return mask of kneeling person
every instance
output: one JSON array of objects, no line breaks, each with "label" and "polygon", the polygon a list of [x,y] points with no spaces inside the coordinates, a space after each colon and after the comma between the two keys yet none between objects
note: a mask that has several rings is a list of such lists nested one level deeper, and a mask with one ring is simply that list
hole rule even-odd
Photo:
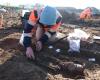
[{"label": "kneeling person", "polygon": [[20,40],[20,43],[25,47],[26,51],[26,55],[28,58],[32,58],[35,59],[34,52],[32,49],[31,45],[32,43],[31,39],[32,39],[33,32],[35,31],[36,32],[36,36],[35,34],[37,42],[36,45],[36,50],[39,51],[42,49],[44,43],[48,41],[48,39],[52,37],[52,36],[56,34],[56,30],[57,30],[61,23],[62,17],[58,10],[56,8],[48,6],[44,7],[46,8],[41,9],[37,10],[39,9],[34,9],[29,16],[29,20],[27,22],[24,27],[23,33]]}]

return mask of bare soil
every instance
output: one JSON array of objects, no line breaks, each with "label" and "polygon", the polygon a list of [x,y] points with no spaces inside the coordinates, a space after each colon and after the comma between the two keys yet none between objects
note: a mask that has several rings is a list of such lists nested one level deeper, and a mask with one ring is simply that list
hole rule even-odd
[{"label": "bare soil", "polygon": [[[3,29],[0,30],[0,80],[74,80],[78,79],[89,80],[100,80],[100,41],[97,40],[93,43],[85,42],[81,42],[81,51],[79,55],[75,56],[70,56],[67,52],[68,48],[68,44],[66,40],[62,40],[56,43],[52,44],[54,48],[52,49],[50,49],[48,48],[49,44],[46,44],[41,52],[35,52],[35,54],[37,58],[37,60],[35,61],[27,59],[25,55],[25,49],[21,46],[19,44],[19,39],[21,35],[22,31],[22,27],[20,24],[20,26],[16,24],[15,27],[11,26],[7,25],[9,24],[6,24]],[[80,75],[68,74],[70,73],[66,71],[60,71],[57,69],[58,63],[55,61],[59,61],[57,60],[62,61],[71,62],[75,62],[84,63],[86,66],[84,71],[84,75]],[[87,32],[90,32],[92,35],[96,35],[100,36],[100,30],[96,28],[84,27],[86,28],[81,28],[83,29]],[[69,30],[70,32],[69,28],[64,29],[63,31],[62,29],[62,33],[68,34]],[[93,62],[88,61],[89,58],[94,58],[97,60]],[[8,18],[8,22],[12,25],[13,24],[9,22],[11,21],[10,19],[12,19],[12,23],[13,22],[15,22],[13,18],[12,18]],[[57,48],[61,49],[61,51],[60,53],[56,53],[55,49],[59,49]],[[17,18],[16,23],[21,22],[17,20],[20,18]]]}]

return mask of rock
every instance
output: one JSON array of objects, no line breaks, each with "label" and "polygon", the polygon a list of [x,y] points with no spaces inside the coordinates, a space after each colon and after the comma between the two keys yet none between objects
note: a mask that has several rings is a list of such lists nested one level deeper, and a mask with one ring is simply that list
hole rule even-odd
[{"label": "rock", "polygon": [[77,74],[83,75],[84,73],[84,66],[80,64],[78,64],[71,62],[62,62],[58,65],[60,65],[61,69],[67,72],[71,72],[69,73],[74,74],[79,75]]}]

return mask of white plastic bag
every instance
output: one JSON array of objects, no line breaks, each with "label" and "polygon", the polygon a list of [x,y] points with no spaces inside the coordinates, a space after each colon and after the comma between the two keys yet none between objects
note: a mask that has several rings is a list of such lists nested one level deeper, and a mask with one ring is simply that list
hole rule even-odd
[{"label": "white plastic bag", "polygon": [[80,52],[80,41],[82,40],[86,41],[84,40],[87,40],[90,35],[85,32],[82,30],[78,29],[74,29],[74,32],[73,33],[69,33],[69,36],[67,37],[69,44],[69,48],[68,52],[72,51],[73,53],[73,51]]},{"label": "white plastic bag", "polygon": [[89,38],[90,34],[88,34],[84,31],[80,29],[74,29],[74,34],[83,41],[85,41]]},{"label": "white plastic bag", "polygon": [[75,40],[73,39],[74,40],[70,39],[69,42],[69,48],[68,52],[74,52],[72,51],[80,52],[80,39]]}]

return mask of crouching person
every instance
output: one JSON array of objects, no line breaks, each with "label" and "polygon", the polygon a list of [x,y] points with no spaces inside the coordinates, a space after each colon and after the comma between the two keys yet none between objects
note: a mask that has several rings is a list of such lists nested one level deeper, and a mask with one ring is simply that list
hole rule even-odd
[{"label": "crouching person", "polygon": [[32,41],[31,41],[34,30],[36,34],[35,36],[36,38],[36,50],[38,51],[42,50],[44,43],[48,41],[48,39],[52,37],[52,36],[56,34],[56,31],[59,26],[60,26],[62,17],[61,16],[59,12],[58,12],[56,8],[48,6],[46,6],[46,7],[40,10],[41,9],[37,9],[33,10],[29,16],[29,19],[25,25],[24,28],[22,35],[20,39],[20,44],[21,44],[25,47],[26,51],[26,56],[31,59],[31,58],[35,59],[34,52],[32,49],[31,44],[32,46]]}]

